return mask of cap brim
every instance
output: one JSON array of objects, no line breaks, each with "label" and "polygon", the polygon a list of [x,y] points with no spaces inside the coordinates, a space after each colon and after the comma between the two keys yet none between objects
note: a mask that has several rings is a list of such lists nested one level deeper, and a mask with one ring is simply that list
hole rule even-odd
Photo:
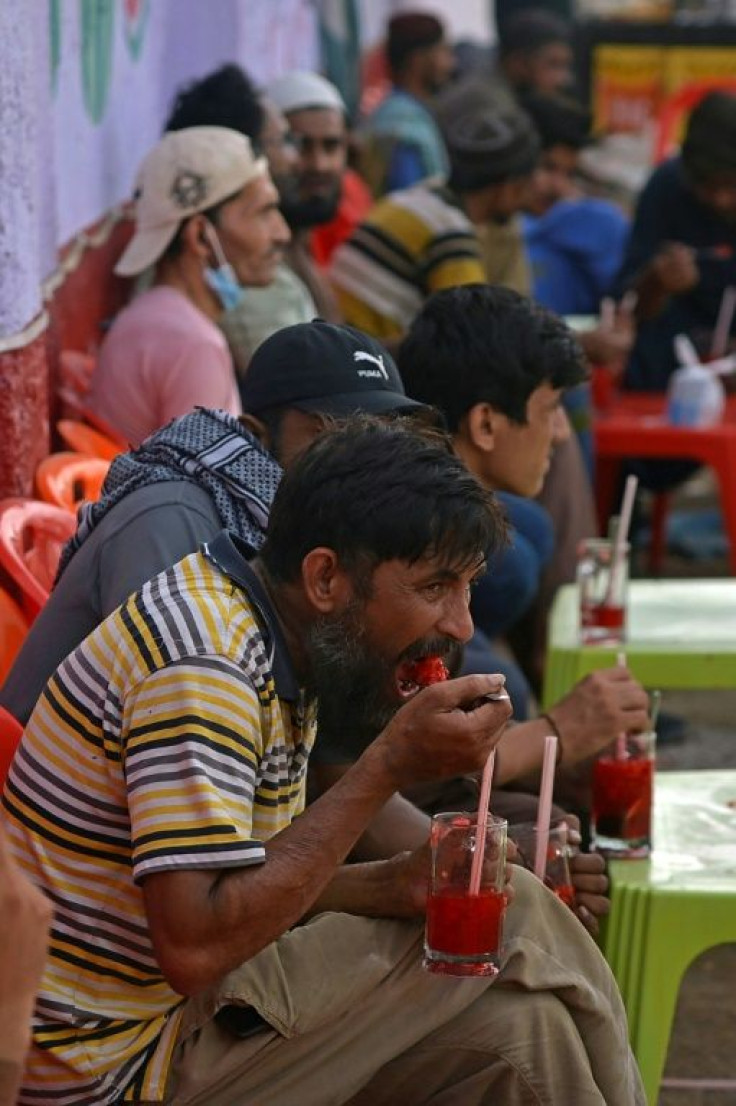
[{"label": "cap brim", "polygon": [[290,401],[288,405],[302,410],[339,416],[346,416],[357,413],[384,414],[395,412],[425,412],[431,410],[427,406],[409,398],[405,395],[384,390],[345,393]]},{"label": "cap brim", "polygon": [[179,224],[177,223],[172,226],[144,229],[137,229],[114,267],[115,274],[121,276],[135,276],[143,272],[157,261],[163,254],[175,235]]}]

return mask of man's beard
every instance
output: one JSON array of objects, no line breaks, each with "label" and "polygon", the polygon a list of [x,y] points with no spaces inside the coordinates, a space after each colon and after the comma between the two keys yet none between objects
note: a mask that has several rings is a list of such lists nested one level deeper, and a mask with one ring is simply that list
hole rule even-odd
[{"label": "man's beard", "polygon": [[451,639],[427,639],[415,642],[398,657],[389,658],[381,654],[366,639],[362,618],[363,604],[356,599],[339,615],[319,619],[310,630],[307,647],[311,675],[307,690],[318,699],[318,746],[330,746],[333,752],[345,754],[345,760],[355,760],[387,725],[402,704],[396,686],[396,667],[401,661],[432,654],[444,656],[451,674],[458,674],[463,648]]},{"label": "man's beard", "polygon": [[336,215],[340,200],[340,188],[336,187],[333,193],[326,195],[316,195],[305,198],[301,198],[293,192],[287,191],[281,196],[280,205],[281,211],[291,230],[302,230],[322,225],[331,221]]}]

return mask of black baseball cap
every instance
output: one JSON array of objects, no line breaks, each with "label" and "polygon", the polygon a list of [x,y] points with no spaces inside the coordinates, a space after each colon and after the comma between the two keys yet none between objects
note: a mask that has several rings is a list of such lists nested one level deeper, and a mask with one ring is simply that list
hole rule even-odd
[{"label": "black baseball cap", "polygon": [[245,412],[255,414],[266,408],[284,406],[338,416],[361,412],[376,414],[427,410],[426,406],[407,397],[395,362],[387,350],[374,339],[354,328],[317,319],[311,322],[293,325],[277,331],[257,348],[240,383],[241,401]]}]

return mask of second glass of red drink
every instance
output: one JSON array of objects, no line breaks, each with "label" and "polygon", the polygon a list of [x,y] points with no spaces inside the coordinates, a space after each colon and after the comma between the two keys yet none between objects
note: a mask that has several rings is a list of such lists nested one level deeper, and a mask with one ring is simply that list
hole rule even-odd
[{"label": "second glass of red drink", "polygon": [[593,847],[609,856],[637,858],[649,856],[652,844],[652,808],[656,735],[653,731],[643,734],[631,735],[619,742],[615,754],[600,756],[593,766],[591,835]]},{"label": "second glass of red drink", "polygon": [[616,544],[608,539],[586,539],[581,542],[578,552],[577,577],[579,596],[580,624],[580,640],[584,644],[615,646],[622,644],[626,638],[626,626],[629,562],[629,544],[625,542],[616,554]]}]

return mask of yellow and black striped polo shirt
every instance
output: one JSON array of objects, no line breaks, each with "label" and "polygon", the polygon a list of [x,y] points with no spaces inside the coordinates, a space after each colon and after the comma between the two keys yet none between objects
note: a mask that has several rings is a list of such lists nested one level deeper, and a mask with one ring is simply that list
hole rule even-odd
[{"label": "yellow and black striped polo shirt", "polygon": [[149,873],[175,869],[232,868],[264,862],[263,842],[288,825],[303,808],[306,766],[315,731],[314,713],[299,694],[266,594],[229,536],[224,535],[152,580],[107,619],[58,667],[31,717],[9,776],[4,799],[13,849],[26,873],[48,893],[56,909],[49,959],[38,1000],[29,1065],[20,1102],[93,1105],[161,1098],[183,1002],[163,978],[150,943],[140,881]]},{"label": "yellow and black striped polo shirt", "polygon": [[349,239],[336,250],[329,273],[345,322],[379,338],[394,338],[406,331],[430,294],[445,288],[472,283],[485,283],[486,276],[477,233],[451,193],[440,185],[427,181],[406,190],[390,194],[375,206]]}]

